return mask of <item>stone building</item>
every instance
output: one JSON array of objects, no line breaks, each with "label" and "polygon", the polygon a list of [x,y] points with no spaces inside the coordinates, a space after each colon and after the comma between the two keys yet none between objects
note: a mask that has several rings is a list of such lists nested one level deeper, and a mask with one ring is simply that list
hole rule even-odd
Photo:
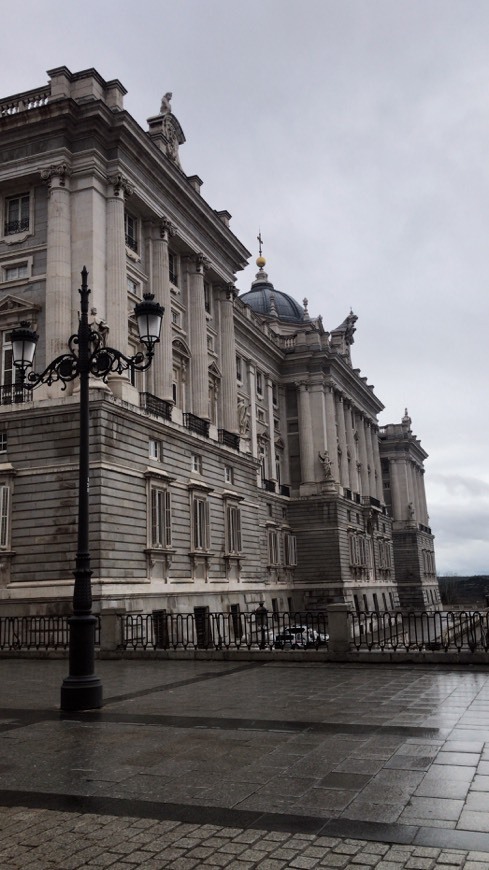
[{"label": "stone building", "polygon": [[258,272],[250,290],[237,294],[236,277],[251,256],[230,228],[230,213],[212,209],[201,195],[201,178],[184,173],[179,156],[185,138],[167,95],[145,131],[123,108],[125,89],[118,80],[104,81],[93,68],[74,74],[62,67],[50,71],[46,87],[0,100],[0,363],[0,609],[2,613],[66,612],[70,607],[77,521],[78,399],[76,381],[63,390],[58,383],[31,391],[18,384],[12,364],[11,329],[26,320],[40,334],[34,367],[39,371],[67,348],[67,340],[77,327],[81,268],[89,268],[92,325],[114,347],[129,355],[139,350],[133,307],[149,289],[165,309],[161,339],[151,369],[91,381],[90,485],[92,577],[95,610],[118,607],[131,611],[189,612],[200,607],[236,613],[253,610],[261,600],[273,611],[316,609],[343,600],[360,609],[385,609],[400,605],[434,606],[439,600],[423,482],[424,453],[406,421],[379,429],[378,416],[384,407],[350,358],[356,317],[351,311],[339,327],[327,332],[320,318],[270,283],[260,249]]}]

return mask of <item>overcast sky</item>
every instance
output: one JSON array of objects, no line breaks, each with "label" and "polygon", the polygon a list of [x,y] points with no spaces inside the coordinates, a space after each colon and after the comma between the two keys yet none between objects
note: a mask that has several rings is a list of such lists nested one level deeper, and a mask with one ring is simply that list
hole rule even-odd
[{"label": "overcast sky", "polygon": [[86,0],[82,3],[26,0],[9,9],[8,38],[2,44],[2,97],[47,83],[46,70],[65,64],[73,72],[94,66],[105,79],[119,78],[128,91],[124,105],[144,128],[148,117],[158,113],[162,93],[173,91],[172,108],[188,139],[179,151],[184,172],[203,178],[202,194],[213,208],[231,211],[233,231],[254,254],[250,267],[238,277],[239,290],[247,290],[256,270],[257,234],[261,227],[269,276],[276,286],[301,301],[308,297],[310,315],[322,314],[327,331],[339,325],[351,308],[359,316],[352,357],[386,406],[379,422],[399,422],[407,405],[415,431],[429,455],[425,477],[439,573],[489,573],[489,473],[487,459],[489,416],[486,379],[488,366],[489,56],[489,1],[485,0],[143,0]]}]

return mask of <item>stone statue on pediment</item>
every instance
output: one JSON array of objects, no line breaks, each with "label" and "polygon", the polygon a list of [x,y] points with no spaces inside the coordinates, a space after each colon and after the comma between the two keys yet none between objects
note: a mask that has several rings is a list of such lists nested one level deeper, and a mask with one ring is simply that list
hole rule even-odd
[{"label": "stone statue on pediment", "polygon": [[166,92],[162,98],[160,108],[160,114],[162,115],[171,113],[171,104],[170,102],[172,98],[172,92]]}]

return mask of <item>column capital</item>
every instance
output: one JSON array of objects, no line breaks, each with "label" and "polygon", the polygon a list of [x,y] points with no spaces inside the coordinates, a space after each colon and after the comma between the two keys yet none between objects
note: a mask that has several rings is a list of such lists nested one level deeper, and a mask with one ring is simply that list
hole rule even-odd
[{"label": "column capital", "polygon": [[119,173],[107,177],[107,183],[113,187],[113,196],[122,198],[131,196],[134,191],[134,185],[130,183],[126,177]]},{"label": "column capital", "polygon": [[191,253],[184,255],[184,261],[190,266],[191,264],[194,268],[196,274],[204,274],[205,270],[209,268],[210,264],[210,260],[201,252],[196,253]]},{"label": "column capital", "polygon": [[53,185],[53,180],[58,179],[57,187],[65,187],[67,180],[71,174],[71,170],[66,163],[61,163],[57,164],[52,164],[47,168],[40,170],[41,179],[45,182],[50,189]]},{"label": "column capital", "polygon": [[235,285],[231,283],[227,283],[218,285],[214,288],[220,293],[221,299],[233,303],[236,298],[238,294]]},{"label": "column capital", "polygon": [[159,222],[159,230],[160,238],[168,243],[170,237],[176,236],[177,232],[175,225],[167,218],[164,215]]}]

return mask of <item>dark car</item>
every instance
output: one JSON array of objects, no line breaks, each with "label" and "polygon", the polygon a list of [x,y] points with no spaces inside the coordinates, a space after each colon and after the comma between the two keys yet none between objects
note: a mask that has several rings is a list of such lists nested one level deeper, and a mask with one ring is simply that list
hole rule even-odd
[{"label": "dark car", "polygon": [[326,644],[330,635],[320,633],[313,629],[303,625],[295,625],[286,628],[276,635],[274,641],[274,647],[277,649],[285,649],[308,648],[321,646]]}]

